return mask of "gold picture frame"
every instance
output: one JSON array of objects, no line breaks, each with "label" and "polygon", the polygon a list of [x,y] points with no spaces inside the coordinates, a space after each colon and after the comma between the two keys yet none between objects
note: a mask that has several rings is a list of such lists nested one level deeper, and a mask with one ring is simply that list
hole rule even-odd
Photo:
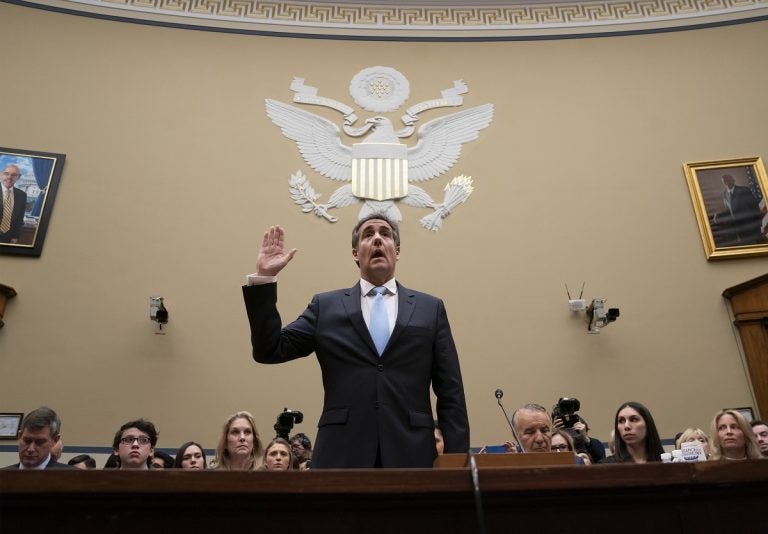
[{"label": "gold picture frame", "polygon": [[760,157],[685,163],[684,169],[707,260],[713,260],[768,255],[768,214],[766,210],[768,199],[768,180],[763,162]]}]

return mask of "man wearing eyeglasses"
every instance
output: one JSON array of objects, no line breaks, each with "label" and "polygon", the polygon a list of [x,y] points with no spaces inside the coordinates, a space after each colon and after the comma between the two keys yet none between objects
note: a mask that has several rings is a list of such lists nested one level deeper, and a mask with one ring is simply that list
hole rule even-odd
[{"label": "man wearing eyeglasses", "polygon": [[113,447],[119,469],[149,470],[149,462],[154,452],[154,448],[157,442],[158,434],[153,423],[143,419],[126,422],[114,436]]},{"label": "man wearing eyeglasses", "polygon": [[69,469],[70,465],[58,463],[51,453],[54,445],[60,441],[61,421],[56,412],[47,407],[41,407],[29,413],[22,421],[21,432],[18,441],[19,463],[9,466],[3,469]]},{"label": "man wearing eyeglasses", "polygon": [[290,438],[290,445],[293,453],[299,464],[299,467],[303,470],[309,468],[309,462],[311,461],[312,453],[312,448],[311,441],[307,435],[303,433],[298,433]]},{"label": "man wearing eyeglasses", "polygon": [[20,189],[14,187],[15,183],[21,178],[21,170],[17,165],[9,164],[0,175],[0,243],[17,243],[20,235],[24,220],[24,214],[26,207],[27,196],[25,192]]}]

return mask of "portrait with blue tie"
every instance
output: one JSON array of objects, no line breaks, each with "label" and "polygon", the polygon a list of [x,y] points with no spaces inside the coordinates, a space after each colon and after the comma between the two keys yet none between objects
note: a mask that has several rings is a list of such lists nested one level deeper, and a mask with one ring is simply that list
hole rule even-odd
[{"label": "portrait with blue tie", "polygon": [[380,213],[360,219],[352,231],[352,255],[359,268],[361,278],[353,287],[316,294],[304,312],[292,323],[283,326],[277,307],[277,274],[295,257],[296,249],[286,249],[284,229],[275,225],[265,232],[257,261],[257,273],[249,276],[243,292],[251,333],[253,357],[259,363],[282,363],[314,353],[320,365],[324,389],[324,407],[320,418],[312,463],[312,468],[392,468],[431,467],[436,457],[433,409],[430,394],[430,386],[436,395],[435,409],[447,453],[465,453],[469,447],[469,429],[463,385],[458,356],[443,301],[436,297],[406,288],[395,279],[395,268],[400,256],[400,238],[398,225]]}]

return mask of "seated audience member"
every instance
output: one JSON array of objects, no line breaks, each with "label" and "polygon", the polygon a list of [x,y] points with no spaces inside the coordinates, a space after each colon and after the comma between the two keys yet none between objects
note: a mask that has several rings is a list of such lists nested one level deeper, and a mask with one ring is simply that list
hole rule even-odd
[{"label": "seated audience member", "polygon": [[572,429],[561,429],[557,428],[552,431],[551,452],[572,452],[576,457],[576,463],[580,465],[592,465],[590,455],[582,449],[580,452],[576,445],[576,439],[580,439],[580,434]]},{"label": "seated audience member", "polygon": [[263,447],[252,416],[249,412],[241,411],[230,416],[224,426],[216,450],[216,469],[227,470],[256,470],[259,466],[263,452]]},{"label": "seated audience member", "polygon": [[159,450],[155,450],[151,459],[150,464],[150,469],[169,469],[173,467],[174,462],[174,458],[168,454],[164,452]]},{"label": "seated audience member", "polygon": [[444,454],[444,440],[443,436],[442,431],[439,426],[437,419],[434,419],[434,431],[436,450],[438,455]]},{"label": "seated audience member", "polygon": [[173,466],[174,468],[178,468],[192,470],[202,470],[207,469],[207,459],[203,447],[198,443],[190,441],[181,445],[176,454]]},{"label": "seated audience member", "polygon": [[758,448],[761,454],[762,458],[768,458],[768,425],[764,422],[759,420],[755,420],[750,422],[751,427],[758,446]]},{"label": "seated audience member", "polygon": [[552,428],[552,422],[545,408],[537,404],[527,404],[514,412],[512,418],[512,423],[515,428],[521,443],[520,444],[524,452],[551,452]]},{"label": "seated audience member", "polygon": [[109,455],[103,467],[103,469],[115,469],[119,468],[118,459],[117,455],[114,452]]},{"label": "seated audience member", "polygon": [[149,469],[150,459],[153,454],[158,438],[158,434],[154,425],[149,421],[140,419],[126,423],[120,427],[113,440],[113,448],[117,463],[118,469],[129,470],[144,470]]},{"label": "seated audience member", "polygon": [[263,469],[269,471],[285,471],[293,469],[294,460],[292,451],[289,442],[279,437],[272,440],[265,449],[263,461]]},{"label": "seated audience member", "polygon": [[643,405],[637,402],[626,402],[620,406],[616,413],[614,423],[614,455],[606,458],[602,463],[635,463],[660,462],[663,448],[655,423],[648,409]]},{"label": "seated audience member", "polygon": [[61,438],[61,421],[55,411],[47,407],[41,407],[27,414],[22,421],[20,435],[18,441],[18,451],[20,462],[4,468],[5,469],[73,469],[71,466],[57,462],[51,451]]},{"label": "seated audience member", "polygon": [[311,441],[307,435],[303,433],[298,433],[290,438],[290,444],[294,457],[298,469],[305,470],[310,468],[312,453],[312,445]]},{"label": "seated audience member", "polygon": [[563,430],[558,428],[552,431],[551,452],[574,452],[574,445],[573,438]]},{"label": "seated audience member", "polygon": [[701,443],[706,456],[709,460],[711,447],[710,446],[710,438],[704,431],[698,428],[688,428],[679,435],[675,442],[675,449],[681,449],[683,443],[697,441]]},{"label": "seated audience member", "polygon": [[712,460],[730,460],[759,459],[761,455],[751,427],[740,413],[734,410],[722,410],[715,415],[712,424]]},{"label": "seated audience member", "polygon": [[86,454],[82,454],[74,457],[67,462],[67,464],[74,467],[79,469],[84,470],[96,469],[97,465],[95,459],[90,456]]},{"label": "seated audience member", "polygon": [[[582,417],[577,415],[578,419],[574,424],[572,428],[578,435],[570,434],[574,441],[574,446],[579,453],[585,452],[590,458],[590,463],[597,463],[601,461],[605,458],[605,447],[601,441],[592,439],[588,434],[589,430],[588,424]],[[559,429],[564,429],[564,422],[558,417],[553,419],[553,427]],[[572,429],[565,429],[569,431]]]}]

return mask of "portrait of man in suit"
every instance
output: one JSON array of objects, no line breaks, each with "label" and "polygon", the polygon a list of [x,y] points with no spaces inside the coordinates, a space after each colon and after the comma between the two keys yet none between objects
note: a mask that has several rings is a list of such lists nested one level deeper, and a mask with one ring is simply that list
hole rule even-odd
[{"label": "portrait of man in suit", "polygon": [[19,238],[24,221],[24,213],[26,209],[27,196],[25,192],[15,187],[14,186],[21,176],[21,169],[16,165],[10,164],[5,166],[4,170],[0,176],[0,188],[2,195],[0,199],[0,243],[8,243],[13,244],[18,243]]},{"label": "portrait of man in suit", "polygon": [[443,301],[436,297],[407,288],[395,279],[395,268],[400,256],[400,238],[398,225],[383,215],[377,214],[360,219],[352,232],[352,256],[359,268],[360,280],[349,288],[316,294],[307,308],[294,322],[284,326],[277,309],[277,275],[294,257],[296,249],[286,250],[285,231],[278,225],[265,231],[257,261],[257,273],[248,276],[243,292],[250,327],[253,357],[259,363],[282,363],[314,353],[320,364],[324,389],[324,403],[312,458],[312,468],[392,468],[431,467],[437,455],[435,444],[430,385],[435,393],[437,421],[443,433],[445,453],[465,453],[469,447],[469,426],[459,361]]},{"label": "portrait of man in suit", "polygon": [[725,209],[715,214],[713,223],[721,227],[722,242],[717,245],[730,246],[760,244],[766,242],[762,232],[762,214],[759,204],[759,199],[755,197],[749,187],[738,185],[732,174],[722,174],[721,179],[724,189],[722,193],[722,203]]}]

